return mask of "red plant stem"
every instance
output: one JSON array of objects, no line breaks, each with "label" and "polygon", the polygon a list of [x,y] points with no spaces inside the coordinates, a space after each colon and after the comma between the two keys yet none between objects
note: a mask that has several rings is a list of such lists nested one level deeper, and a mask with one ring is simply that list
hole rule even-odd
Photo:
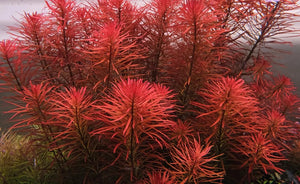
[{"label": "red plant stem", "polygon": [[43,60],[44,56],[43,52],[41,48],[41,44],[37,34],[36,31],[34,31],[35,43],[38,47],[37,53],[40,58],[40,62],[43,70],[46,74],[47,77],[52,80],[52,84],[53,83],[55,82],[53,77],[51,73],[52,72],[49,72],[47,61],[44,58]]},{"label": "red plant stem", "polygon": [[64,55],[65,57],[65,62],[67,63],[67,67],[69,71],[69,73],[71,80],[72,85],[75,86],[75,83],[73,73],[71,67],[71,65],[69,59],[69,53],[67,43],[66,31],[66,27],[68,27],[67,21],[66,23],[65,20],[65,15],[63,11],[62,16],[62,25],[63,41],[65,53]]},{"label": "red plant stem", "polygon": [[[36,102],[39,114],[40,114],[42,122],[47,122],[47,119],[45,115],[42,111],[40,105],[40,104],[36,98]],[[61,165],[63,165],[60,161],[60,160],[57,155],[55,151],[54,150],[50,151],[52,152],[58,164],[59,168],[63,171],[63,166]],[[48,142],[51,143],[52,143],[52,141],[49,136],[46,130],[45,129],[45,128],[42,124],[42,128]],[[59,149],[57,150],[60,156],[63,160],[65,162],[66,162],[66,158],[64,157],[62,152],[61,149]],[[49,130],[51,135],[53,135],[54,134],[52,129],[51,126],[48,125],[46,126],[48,130]],[[56,141],[56,140],[53,136],[52,139],[53,139],[55,143]]]},{"label": "red plant stem", "polygon": [[217,142],[218,155],[219,154],[221,154],[222,153],[221,148],[222,141],[223,127],[223,123],[225,116],[225,110],[222,110],[221,118],[220,121],[218,129]]},{"label": "red plant stem", "polygon": [[[225,116],[225,110],[222,110],[221,118],[220,121],[218,129],[217,142],[217,155],[221,155],[224,151],[224,149],[222,153],[222,148],[221,144],[222,146],[223,132],[224,132],[223,129],[223,124]],[[223,157],[220,157],[220,168],[224,168],[224,162]],[[222,179],[220,179],[220,183],[222,183]]]},{"label": "red plant stem", "polygon": [[40,62],[41,65],[44,72],[46,72],[47,76],[49,74],[46,69],[47,65],[46,62],[47,61],[43,59],[43,60],[41,59],[43,56],[43,51],[42,53],[40,42],[37,34],[35,30],[34,33],[35,45],[39,46],[38,47],[37,53],[40,58]]},{"label": "red plant stem", "polygon": [[[58,157],[57,153],[53,150],[50,151],[52,152],[57,163],[61,171],[64,171],[63,164]],[[45,136],[48,142],[48,143],[52,143],[52,140],[50,139],[48,134],[47,131],[46,131],[44,126],[42,124],[42,129]],[[63,155],[61,150],[59,149],[58,148],[58,153],[65,163],[66,159]],[[48,126],[50,125],[46,126],[50,132],[50,134],[53,134],[53,132],[50,126]],[[55,139],[54,140],[55,142]]]},{"label": "red plant stem", "polygon": [[[159,61],[162,49],[162,35],[160,35],[159,38],[157,45],[158,45],[157,48],[157,49],[154,60],[154,64],[152,74],[152,80],[153,82],[157,82],[157,77],[158,71]],[[163,34],[162,32],[161,34]]]},{"label": "red plant stem", "polygon": [[154,60],[154,64],[152,74],[152,80],[153,82],[157,82],[158,68],[160,60],[160,58],[162,51],[163,39],[165,32],[164,27],[165,25],[166,13],[165,11],[162,17],[162,21],[164,25],[161,25],[162,30],[159,35],[156,49]]},{"label": "red plant stem", "polygon": [[187,104],[187,99],[189,91],[191,79],[192,77],[193,66],[196,59],[196,50],[197,34],[197,22],[195,16],[193,22],[194,27],[193,32],[193,43],[192,54],[190,64],[188,76],[186,83],[185,88],[183,99],[184,106],[186,106],[183,108],[186,108]]},{"label": "red plant stem", "polygon": [[16,82],[19,89],[22,93],[23,94],[24,94],[22,85],[21,84],[12,66],[10,61],[9,60],[8,56],[6,54],[5,59],[6,61],[9,66],[11,72]]},{"label": "red plant stem", "polygon": [[194,161],[191,169],[189,170],[187,183],[190,183],[192,178],[192,176],[196,163],[196,161]]},{"label": "red plant stem", "polygon": [[[217,143],[218,154],[221,154],[222,153],[221,148],[222,141],[223,127],[223,123],[225,116],[226,111],[223,108],[220,121],[218,129],[217,142]],[[226,106],[227,102],[228,104],[228,100],[230,97],[231,91],[230,89],[226,95],[226,99],[223,105],[224,106]]]},{"label": "red plant stem", "polygon": [[112,46],[110,46],[109,53],[109,57],[108,70],[108,74],[106,84],[106,88],[109,88],[111,75],[112,60]]},{"label": "red plant stem", "polygon": [[133,150],[134,152],[134,142],[133,144],[134,134],[133,120],[134,118],[134,99],[133,97],[131,108],[131,130],[130,147],[131,167],[132,173],[134,177],[133,179],[133,181],[136,176],[135,171],[134,155]]},{"label": "red plant stem", "polygon": [[120,26],[122,19],[121,17],[122,13],[121,15],[122,11],[122,7],[120,5],[118,8],[118,23]]},{"label": "red plant stem", "polygon": [[232,0],[228,0],[227,2],[229,5],[227,9],[226,17],[225,18],[223,22],[224,23],[223,28],[227,27],[226,26],[226,24],[229,19],[231,13],[232,5],[232,3],[233,5]]},{"label": "red plant stem", "polygon": [[89,147],[87,142],[86,141],[85,137],[83,136],[82,129],[79,123],[78,110],[76,106],[75,109],[75,113],[76,111],[75,116],[76,121],[75,123],[77,127],[76,127],[78,135],[79,134],[81,142],[81,144],[88,155],[88,158],[91,159],[92,157],[91,151],[90,151],[88,147]]},{"label": "red plant stem", "polygon": [[269,30],[269,26],[272,26],[272,24],[270,24],[273,19],[275,15],[276,10],[278,9],[279,5],[280,2],[277,2],[274,8],[273,8],[271,12],[271,16],[267,17],[264,22],[262,26],[262,28],[261,33],[252,47],[250,51],[246,57],[242,62],[242,67],[241,65],[240,71],[244,70],[248,61],[249,61],[256,48],[260,43],[260,42],[264,40],[266,32]]}]

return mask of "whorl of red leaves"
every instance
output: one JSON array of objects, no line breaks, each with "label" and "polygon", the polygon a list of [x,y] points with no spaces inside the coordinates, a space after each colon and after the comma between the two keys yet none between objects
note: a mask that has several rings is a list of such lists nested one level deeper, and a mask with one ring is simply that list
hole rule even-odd
[{"label": "whorl of red leaves", "polygon": [[281,173],[283,170],[275,165],[275,164],[280,162],[281,161],[286,160],[282,152],[283,150],[279,148],[269,139],[264,135],[262,133],[258,133],[250,136],[244,137],[242,139],[238,140],[236,140],[242,144],[238,147],[234,147],[235,152],[237,152],[242,155],[246,157],[246,159],[242,164],[240,167],[247,167],[248,169],[248,175],[251,175],[255,170],[259,169],[263,169],[265,173],[268,173],[268,171],[273,170],[277,171],[277,172]]},{"label": "whorl of red leaves", "polygon": [[[131,170],[131,181],[135,180],[136,174],[138,167],[143,167],[142,163],[146,161],[151,163],[158,159],[163,159],[158,155],[151,154],[152,151],[169,147],[169,137],[168,135],[174,123],[171,119],[174,107],[173,96],[168,88],[158,84],[151,84],[147,82],[143,82],[141,79],[137,80],[133,79],[128,79],[126,80],[122,80],[118,83],[113,85],[111,91],[104,99],[102,105],[98,106],[99,111],[101,111],[103,115],[103,124],[100,128],[93,130],[93,135],[99,135],[100,139],[105,138],[114,142],[112,150],[115,153],[119,155],[117,159],[121,156],[125,158],[129,163],[129,167]],[[149,161],[145,158],[147,154],[150,159],[153,155],[155,159]]]},{"label": "whorl of red leaves", "polygon": [[299,105],[299,101],[298,97],[294,94],[295,88],[290,79],[283,75],[278,75],[280,76],[270,76],[270,78],[266,77],[262,78],[260,82],[255,82],[251,87],[255,92],[255,94],[259,100],[259,105],[260,107],[269,111],[273,109],[281,113],[285,114],[289,112],[295,111]]},{"label": "whorl of red leaves", "polygon": [[18,36],[27,41],[23,44],[27,44],[28,47],[38,47],[43,38],[44,38],[45,30],[44,24],[45,24],[46,17],[43,16],[43,14],[40,14],[36,12],[35,12],[31,14],[29,13],[25,13],[24,16],[24,20],[20,21],[19,22],[19,26],[17,27],[11,27],[11,31],[12,31],[16,32],[15,36]]},{"label": "whorl of red leaves", "polygon": [[[45,170],[59,174],[60,183],[68,182],[68,178],[81,177],[73,183],[149,183],[233,183],[242,181],[245,177],[254,182],[257,178],[256,173],[282,172],[286,167],[282,163],[295,147],[294,141],[299,139],[300,126],[291,119],[299,105],[299,99],[294,93],[295,89],[290,79],[282,75],[274,76],[271,69],[271,59],[265,55],[265,47],[275,41],[270,39],[276,35],[290,31],[289,25],[293,20],[290,11],[299,7],[295,1],[268,1],[254,0],[250,1],[216,0],[154,0],[134,5],[130,0],[100,0],[80,4],[73,0],[46,0],[46,13],[25,13],[18,26],[11,28],[14,39],[0,41],[0,69],[1,89],[14,93],[10,103],[16,107],[9,111],[16,122],[11,128],[23,130],[33,137],[32,144],[45,148],[51,153],[51,166],[45,166]],[[236,167],[241,171],[236,177]]]},{"label": "whorl of red leaves", "polygon": [[171,156],[172,160],[171,165],[172,168],[171,173],[176,176],[178,182],[183,183],[201,183],[205,182],[214,183],[218,183],[222,179],[224,175],[223,171],[218,170],[217,163],[219,155],[215,156],[210,153],[212,147],[210,144],[202,145],[198,139],[197,141],[194,137],[193,141],[181,143],[174,147],[171,152]]},{"label": "whorl of red leaves", "polygon": [[36,68],[35,69],[30,61],[24,61],[21,59],[25,59],[25,53],[22,53],[23,50],[20,47],[17,41],[18,40],[4,40],[0,42],[0,56],[2,59],[0,62],[0,69],[1,73],[0,74],[1,78],[5,83],[0,85],[3,86],[9,87],[17,91],[22,91],[24,87],[28,86],[30,81],[34,79]]},{"label": "whorl of red leaves", "polygon": [[90,44],[84,52],[92,62],[92,64],[90,68],[87,82],[94,81],[95,88],[99,86],[104,86],[109,87],[111,82],[119,79],[123,76],[134,76],[134,72],[139,65],[133,61],[143,58],[142,56],[136,48],[136,42],[127,42],[132,39],[128,33],[121,33],[121,27],[114,23],[111,23],[104,26],[99,32],[97,31],[93,32],[91,40],[89,38]]},{"label": "whorl of red leaves", "polygon": [[270,75],[273,73],[270,71],[271,67],[270,63],[264,58],[257,58],[255,61],[255,63],[251,69],[250,67],[250,71],[254,72],[253,73],[252,75],[253,75],[254,80],[261,83],[261,81],[262,83],[265,75]]},{"label": "whorl of red leaves", "polygon": [[183,120],[178,119],[177,124],[176,122],[172,128],[172,139],[176,141],[178,144],[183,143],[189,140],[193,137],[194,133],[194,130],[191,124],[191,123],[181,121]]},{"label": "whorl of red leaves", "polygon": [[[56,136],[56,140],[64,140],[64,143],[58,146],[67,150],[69,155],[74,152],[84,153],[89,156],[93,150],[92,147],[95,145],[91,145],[90,138],[89,130],[92,126],[95,121],[95,111],[94,102],[91,98],[91,96],[86,93],[86,88],[82,88],[78,90],[73,87],[56,93],[56,98],[52,99],[53,109],[52,113],[53,119],[48,125],[54,125],[60,129]],[[78,149],[78,142],[80,146]]]},{"label": "whorl of red leaves", "polygon": [[98,18],[106,24],[110,22],[114,22],[122,26],[125,32],[135,28],[133,26],[136,20],[140,20],[138,18],[138,12],[134,6],[127,0],[97,0],[97,3],[93,4],[92,9],[95,13],[96,17],[93,18]]},{"label": "whorl of red leaves", "polygon": [[137,145],[143,140],[142,135],[144,134],[148,137],[154,140],[162,147],[167,145],[168,136],[164,133],[165,129],[169,129],[174,124],[170,119],[172,115],[174,106],[172,98],[173,96],[167,88],[163,86],[146,82],[139,80],[129,79],[127,80],[121,80],[121,82],[114,85],[111,92],[104,100],[103,105],[99,106],[99,110],[103,111],[105,117],[104,121],[105,125],[97,130],[93,131],[95,135],[110,134],[111,138],[120,137],[124,138],[124,145],[128,141],[134,141]]},{"label": "whorl of red leaves", "polygon": [[19,122],[13,125],[14,128],[27,127],[34,125],[41,125],[47,123],[47,121],[49,121],[51,110],[52,112],[53,107],[50,102],[52,98],[52,91],[54,87],[46,83],[44,85],[43,83],[34,85],[35,84],[30,83],[29,87],[23,88],[23,92],[19,92],[23,96],[21,104],[16,103],[12,103],[17,107],[8,112],[14,114],[11,118],[18,117],[19,117],[18,121]]},{"label": "whorl of red leaves", "polygon": [[148,56],[146,66],[146,71],[149,76],[150,81],[155,82],[165,81],[168,82],[167,78],[166,80],[161,79],[170,71],[165,69],[170,56],[173,50],[171,44],[174,39],[174,34],[175,32],[172,28],[175,22],[175,15],[178,11],[176,7],[178,3],[177,0],[155,0],[153,1],[149,1],[145,6],[145,12],[149,12],[142,17],[142,22],[141,26],[145,33],[145,37],[143,40],[143,45],[147,48]]},{"label": "whorl of red leaves", "polygon": [[169,173],[166,171],[162,172],[164,171],[151,171],[153,172],[148,172],[147,175],[149,179],[147,180],[142,182],[141,184],[143,183],[148,184],[173,184],[177,182],[173,179],[175,178],[171,178]]},{"label": "whorl of red leaves", "polygon": [[236,79],[227,77],[223,77],[222,79],[209,82],[205,88],[197,94],[203,99],[202,103],[196,102],[192,104],[200,108],[203,112],[198,115],[197,118],[203,119],[206,123],[198,126],[204,126],[207,131],[208,127],[212,127],[213,132],[209,135],[216,134],[219,130],[219,128],[226,129],[230,129],[229,134],[240,133],[246,130],[249,132],[254,131],[255,127],[252,127],[253,122],[256,120],[258,108],[258,101],[254,96],[252,91],[247,86],[242,79]]},{"label": "whorl of red leaves", "polygon": [[299,128],[295,122],[290,121],[286,119],[285,115],[277,111],[273,110],[271,112],[267,112],[266,116],[262,118],[261,122],[263,127],[262,132],[264,132],[268,138],[274,142],[278,147],[289,150],[291,149],[289,145],[291,141],[297,140],[299,131]]}]

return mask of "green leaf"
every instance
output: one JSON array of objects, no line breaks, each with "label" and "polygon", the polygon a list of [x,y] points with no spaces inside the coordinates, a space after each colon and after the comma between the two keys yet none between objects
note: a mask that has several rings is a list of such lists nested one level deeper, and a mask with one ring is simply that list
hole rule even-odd
[{"label": "green leaf", "polygon": [[279,173],[275,172],[275,177],[278,179],[276,180],[281,180],[281,177]]}]

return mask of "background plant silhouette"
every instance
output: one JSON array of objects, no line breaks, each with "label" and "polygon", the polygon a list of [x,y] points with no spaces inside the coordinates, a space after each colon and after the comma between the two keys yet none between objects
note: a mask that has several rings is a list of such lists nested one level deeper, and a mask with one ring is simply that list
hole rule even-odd
[{"label": "background plant silhouette", "polygon": [[[299,151],[299,124],[294,122],[299,104],[298,96],[294,95],[295,88],[288,77],[272,74],[272,43],[286,43],[275,36],[291,31],[294,14],[290,11],[299,8],[296,0],[270,1],[254,0],[250,1],[218,0],[151,0],[138,5],[128,0],[98,0],[93,2],[81,3],[71,0],[45,0],[45,13],[25,13],[22,20],[18,20],[18,26],[10,28],[13,39],[0,41],[0,63],[1,91],[9,91],[12,95],[7,101],[16,107],[10,110],[13,128],[1,136],[0,163],[4,169],[0,169],[0,180],[4,183],[24,182],[43,183],[249,183],[264,179],[270,176],[289,174],[288,182],[292,182],[299,173],[299,159],[296,155]],[[22,144],[12,145],[19,140]],[[20,172],[20,168],[27,170]]]}]

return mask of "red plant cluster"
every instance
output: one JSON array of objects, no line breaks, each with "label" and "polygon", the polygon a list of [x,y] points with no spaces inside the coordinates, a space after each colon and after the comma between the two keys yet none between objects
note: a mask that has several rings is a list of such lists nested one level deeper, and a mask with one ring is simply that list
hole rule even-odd
[{"label": "red plant cluster", "polygon": [[73,0],[46,0],[46,7],[48,11],[42,14],[34,13],[25,13],[18,26],[10,29],[15,39],[0,41],[0,65],[1,89],[15,94],[9,101],[17,107],[9,111],[16,122],[12,127],[27,133],[33,138],[32,145],[39,147],[46,147],[51,154],[52,163],[48,169],[55,169],[58,175],[57,183],[151,183],[155,184],[170,183],[231,183],[255,181],[258,173],[283,172],[295,140],[299,140],[299,125],[293,122],[293,114],[299,103],[298,99],[293,93],[295,89],[290,80],[284,76],[274,76],[271,70],[272,59],[264,55],[264,48],[274,41],[274,36],[290,31],[289,25],[293,20],[291,10],[298,8],[297,3],[291,0],[279,1],[269,1],[255,0],[250,1],[218,0],[152,0],[142,5],[134,5],[130,0],[101,0],[84,4],[77,3]]}]

